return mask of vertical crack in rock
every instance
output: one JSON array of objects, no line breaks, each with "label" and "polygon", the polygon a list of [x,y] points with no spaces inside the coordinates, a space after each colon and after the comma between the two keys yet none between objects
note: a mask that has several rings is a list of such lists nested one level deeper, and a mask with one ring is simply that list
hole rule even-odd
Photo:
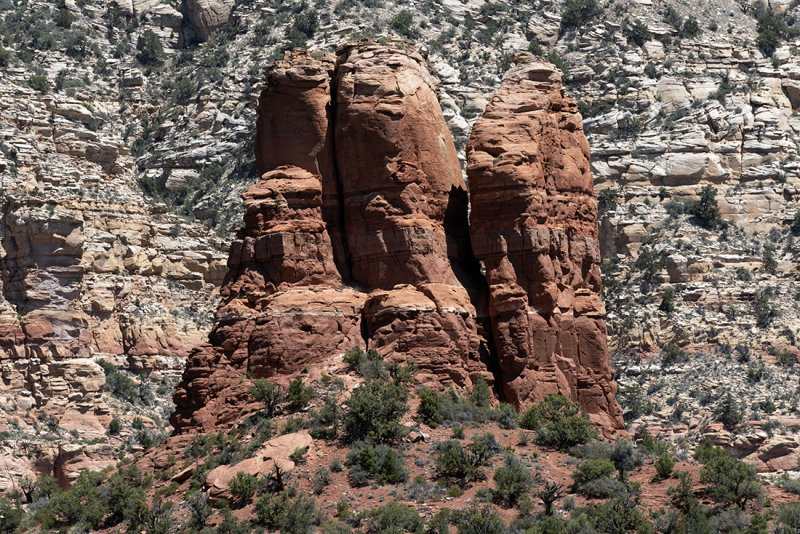
[{"label": "vertical crack in rock", "polygon": [[[206,429],[233,422],[248,410],[247,384],[240,377],[286,376],[308,365],[332,365],[335,357],[354,345],[370,346],[393,360],[417,362],[419,383],[439,387],[443,382],[469,388],[479,376],[495,381],[501,394],[521,406],[556,390],[582,402],[597,422],[611,429],[621,424],[606,348],[598,264],[597,213],[588,166],[588,148],[573,101],[563,98],[559,76],[552,66],[521,56],[523,64],[512,70],[475,131],[469,146],[473,207],[470,221],[468,191],[424,56],[398,41],[385,44],[364,41],[339,47],[335,64],[302,51],[290,52],[266,71],[267,82],[261,94],[255,150],[260,181],[243,192],[244,224],[232,246],[222,300],[209,343],[193,352],[174,398],[178,408],[171,421],[177,429],[199,426]],[[479,260],[487,265],[484,278]]]},{"label": "vertical crack in rock", "polygon": [[581,402],[594,421],[606,429],[622,428],[621,411],[615,399],[616,390],[606,345],[605,311],[601,301],[597,212],[589,166],[589,150],[575,102],[564,96],[559,73],[552,65],[525,52],[514,57],[515,65],[504,77],[500,87],[490,101],[482,118],[474,125],[467,147],[468,173],[472,203],[470,229],[475,255],[485,263],[490,300],[489,308],[503,389],[508,400],[519,406],[540,400],[547,394],[556,391]]},{"label": "vertical crack in rock", "polygon": [[460,386],[469,386],[480,373],[489,376],[480,358],[482,343],[476,328],[476,311],[468,290],[479,291],[480,286],[466,285],[471,276],[464,271],[464,257],[470,253],[467,225],[455,231],[452,223],[460,219],[466,223],[467,191],[452,138],[442,115],[434,81],[421,54],[399,43],[387,45],[362,42],[339,47],[335,73],[336,107],[334,133],[348,247],[351,254],[354,281],[370,292],[363,311],[370,346],[397,360],[414,360],[420,369],[419,381],[432,384],[450,381]]},{"label": "vertical crack in rock", "polygon": [[306,52],[296,51],[271,66],[266,73],[267,82],[261,94],[257,127],[256,160],[261,179],[242,194],[245,211],[244,224],[232,246],[228,264],[230,269],[221,291],[222,301],[217,313],[217,323],[210,336],[210,343],[196,350],[189,358],[184,376],[174,395],[177,408],[171,420],[175,427],[198,426],[207,429],[236,420],[248,402],[248,384],[239,380],[243,376],[262,377],[295,372],[325,356],[340,353],[361,342],[361,312],[366,295],[343,285],[347,268],[338,219],[339,210],[329,114],[330,106],[329,61],[319,61]]}]

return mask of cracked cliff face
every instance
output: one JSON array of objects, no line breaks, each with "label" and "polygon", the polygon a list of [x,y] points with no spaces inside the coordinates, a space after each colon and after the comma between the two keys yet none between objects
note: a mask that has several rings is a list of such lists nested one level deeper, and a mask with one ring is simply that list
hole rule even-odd
[{"label": "cracked cliff face", "polygon": [[[261,181],[244,192],[245,223],[231,249],[228,274],[210,343],[194,351],[174,398],[179,408],[171,420],[178,429],[197,425],[207,430],[231,422],[247,411],[249,385],[240,378],[285,375],[339,355],[354,345],[377,349],[389,359],[416,362],[422,384],[469,387],[482,375],[513,403],[528,404],[555,390],[582,401],[598,423],[608,428],[621,427],[608,360],[599,291],[597,216],[588,168],[588,149],[573,102],[563,98],[556,71],[548,65],[548,87],[513,69],[493,102],[516,101],[496,125],[491,109],[477,127],[471,144],[472,220],[468,223],[468,194],[450,133],[445,124],[425,57],[401,44],[361,42],[340,47],[335,63],[297,50],[270,67],[260,101],[256,153]],[[531,101],[541,120],[530,121]],[[500,165],[492,158],[507,153]]]}]

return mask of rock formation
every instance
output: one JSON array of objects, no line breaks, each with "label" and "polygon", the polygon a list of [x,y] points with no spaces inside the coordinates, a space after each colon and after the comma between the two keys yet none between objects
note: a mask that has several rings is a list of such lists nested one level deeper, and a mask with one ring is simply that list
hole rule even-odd
[{"label": "rock formation", "polygon": [[474,125],[467,149],[471,201],[470,232],[476,257],[483,262],[489,289],[489,312],[500,372],[500,385],[508,401],[518,405],[543,398],[547,393],[558,392],[580,401],[597,422],[608,428],[617,425],[621,419],[606,344],[605,312],[600,296],[601,287],[597,213],[589,164],[589,150],[575,102],[564,95],[559,70],[526,52],[514,56],[515,65],[504,77],[500,87],[488,104],[483,117]]},{"label": "rock formation", "polygon": [[186,0],[185,4],[186,14],[198,38],[203,41],[207,41],[212,32],[227,22],[228,22],[232,10],[235,4],[235,0]]},{"label": "rock formation", "polygon": [[[326,360],[355,345],[376,349],[390,359],[417,363],[421,383],[469,387],[480,375],[497,384],[509,401],[525,405],[555,390],[582,401],[597,422],[611,429],[621,425],[606,349],[598,265],[597,216],[588,168],[588,150],[574,102],[563,98],[557,71],[525,56],[526,66],[512,70],[494,101],[508,98],[516,105],[488,113],[471,144],[477,184],[470,232],[467,189],[424,57],[404,44],[361,42],[340,47],[335,62],[294,51],[268,69],[259,105],[256,152],[260,181],[243,192],[244,224],[232,246],[216,325],[207,344],[193,352],[174,398],[178,408],[171,421],[178,430],[198,426],[206,430],[236,420],[248,401],[248,384],[240,378],[285,375]],[[499,198],[495,194],[513,174],[514,160],[529,167]],[[508,162],[492,167],[492,152],[508,152]],[[516,147],[491,140],[507,132],[517,141]],[[492,203],[505,213],[492,213]],[[487,266],[485,278],[478,258]]]}]

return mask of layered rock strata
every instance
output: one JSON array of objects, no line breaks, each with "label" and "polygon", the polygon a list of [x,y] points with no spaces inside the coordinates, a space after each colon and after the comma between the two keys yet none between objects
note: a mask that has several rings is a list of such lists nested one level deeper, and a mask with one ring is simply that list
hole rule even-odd
[{"label": "layered rock strata", "polygon": [[[260,181],[244,192],[245,223],[232,247],[216,325],[207,344],[194,351],[174,397],[178,408],[171,421],[176,428],[199,427],[207,430],[240,417],[248,400],[248,383],[240,378],[285,375],[329,359],[355,345],[376,349],[392,360],[416,362],[419,382],[470,387],[480,375],[497,384],[510,401],[523,405],[555,390],[582,401],[598,422],[611,429],[621,424],[608,362],[599,292],[597,217],[588,168],[588,149],[574,103],[562,98],[558,76],[549,65],[549,87],[528,87],[529,78],[517,68],[510,73],[504,91],[512,98],[520,85],[517,108],[507,110],[507,122],[529,121],[524,101],[540,102],[538,130],[527,137],[484,118],[484,133],[516,135],[517,147],[503,146],[502,152],[536,153],[540,133],[547,142],[545,159],[499,201],[508,215],[489,214],[492,168],[481,171],[482,186],[473,191],[483,204],[484,221],[473,212],[472,231],[468,219],[468,194],[453,142],[444,120],[425,58],[402,43],[361,42],[340,47],[335,60],[313,58],[308,52],[294,51],[268,69],[259,104],[256,152]],[[535,219],[530,235],[504,250],[495,240],[501,236],[510,237],[519,215],[529,211]],[[516,264],[521,273],[508,279],[509,291],[501,291],[505,264]],[[518,307],[527,323],[503,301],[528,296],[532,298]],[[487,142],[474,138],[473,155]],[[541,307],[538,323],[527,317]],[[539,198],[533,211],[527,209],[532,197]],[[532,235],[538,246],[526,246]]]},{"label": "layered rock strata", "polygon": [[[102,437],[114,411],[102,400],[105,374],[97,362],[100,357],[131,371],[162,377],[180,375],[185,357],[208,333],[203,317],[215,297],[225,272],[221,240],[176,216],[167,215],[163,206],[149,206],[133,188],[132,159],[118,137],[95,118],[86,105],[58,94],[21,108],[14,103],[31,97],[29,88],[0,83],[0,152],[8,158],[0,162],[0,342],[0,413],[12,414],[23,435],[36,418],[51,417],[64,430],[79,430],[86,439]],[[81,424],[95,425],[91,432],[83,432]],[[75,412],[85,415],[78,425]]]}]

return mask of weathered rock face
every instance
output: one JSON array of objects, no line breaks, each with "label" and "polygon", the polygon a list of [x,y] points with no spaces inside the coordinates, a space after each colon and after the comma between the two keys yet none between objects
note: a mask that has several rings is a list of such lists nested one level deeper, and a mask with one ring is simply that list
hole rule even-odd
[{"label": "weathered rock face", "polygon": [[[241,416],[249,385],[239,378],[284,375],[326,360],[356,345],[376,349],[391,359],[416,362],[421,383],[469,386],[482,374],[491,382],[499,378],[501,391],[512,403],[527,404],[554,390],[582,401],[598,423],[613,429],[621,425],[606,349],[598,265],[597,214],[588,167],[588,150],[574,102],[563,98],[557,70],[524,57],[526,64],[511,71],[486,118],[479,123],[471,147],[473,209],[470,233],[467,189],[424,57],[402,45],[361,42],[340,47],[335,64],[296,50],[269,68],[259,106],[256,151],[260,181],[244,192],[245,224],[232,247],[216,325],[207,344],[192,354],[174,399],[179,408],[171,420],[178,430],[192,425],[208,429]],[[495,166],[493,156],[503,153],[509,157]],[[485,278],[478,259],[486,265]]]},{"label": "weathered rock face", "polygon": [[[40,409],[59,417],[69,408],[104,414],[106,409],[100,399],[106,375],[94,360],[100,356],[137,372],[179,370],[186,355],[203,337],[199,330],[176,326],[178,312],[145,313],[167,291],[166,277],[209,294],[221,283],[222,260],[214,251],[194,251],[188,235],[179,241],[168,238],[169,226],[163,227],[164,235],[153,225],[140,222],[150,214],[139,209],[62,199],[58,205],[47,197],[49,191],[40,196],[11,194],[2,200],[4,216],[0,222],[0,287],[3,297],[0,307],[0,355],[3,377],[0,393],[6,403]],[[190,247],[181,258],[172,252],[180,245]],[[144,287],[151,287],[151,294],[145,294]]]},{"label": "weathered rock face", "polygon": [[188,18],[199,38],[204,41],[208,39],[210,35],[214,30],[227,22],[235,4],[235,0],[186,0],[186,7]]},{"label": "weathered rock face", "polygon": [[515,56],[516,65],[504,77],[500,87],[490,101],[483,117],[475,124],[467,148],[471,199],[470,230],[475,254],[484,264],[489,290],[489,312],[500,371],[500,384],[508,400],[518,405],[540,400],[551,391],[579,399],[595,420],[608,428],[621,426],[621,412],[615,401],[616,390],[609,362],[601,298],[597,214],[589,168],[589,150],[575,102],[564,96],[559,73],[552,65],[524,52]]},{"label": "weathered rock face", "polygon": [[467,192],[454,146],[436,97],[435,84],[420,53],[399,48],[362,43],[339,48],[335,77],[336,97],[334,137],[350,275],[361,288],[371,291],[364,308],[364,327],[369,345],[400,359],[414,359],[422,370],[424,380],[450,380],[461,386],[469,383],[486,370],[487,345],[480,335],[475,303],[480,299],[482,287],[477,264],[472,257],[467,229]]},{"label": "weathered rock face", "polygon": [[[14,487],[21,475],[51,474],[66,485],[77,476],[77,469],[92,467],[99,469],[118,460],[119,451],[127,447],[130,408],[104,388],[107,376],[97,360],[102,359],[134,374],[141,393],[163,398],[164,392],[181,373],[185,356],[208,336],[209,321],[225,271],[224,242],[201,226],[166,212],[166,206],[148,202],[136,186],[135,163],[123,142],[121,130],[111,125],[112,117],[131,116],[131,108],[120,112],[120,102],[102,81],[92,86],[91,97],[36,93],[5,75],[0,82],[0,323],[0,431],[9,433],[0,452],[1,462],[19,462],[19,469],[0,476],[0,487]],[[140,416],[162,417],[172,412],[169,403],[151,402]],[[119,436],[108,436],[107,429],[114,416],[124,425]],[[104,446],[89,445],[103,439]]]}]

